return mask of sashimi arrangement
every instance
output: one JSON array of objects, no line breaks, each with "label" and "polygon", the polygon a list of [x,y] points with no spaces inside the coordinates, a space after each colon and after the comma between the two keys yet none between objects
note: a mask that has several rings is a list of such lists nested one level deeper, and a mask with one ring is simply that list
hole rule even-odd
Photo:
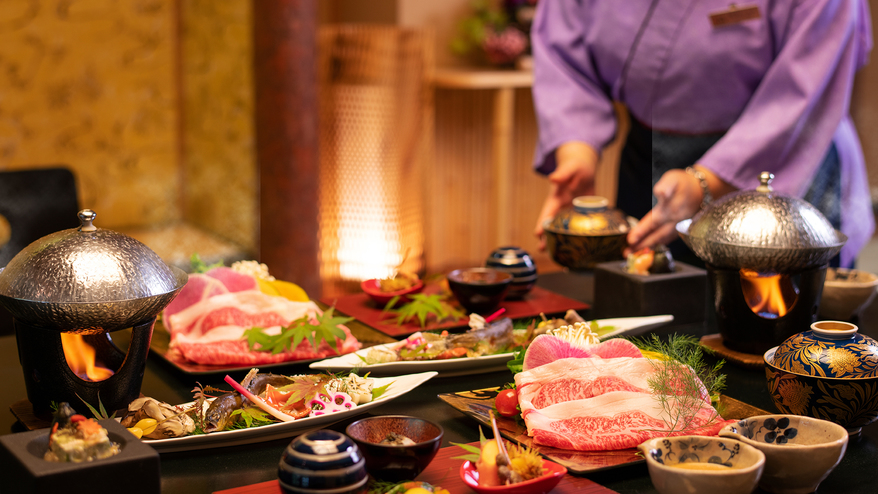
[{"label": "sashimi arrangement", "polygon": [[374,379],[353,374],[342,376],[319,374],[287,376],[278,374],[260,373],[254,367],[240,384],[227,375],[225,380],[234,389],[230,392],[197,386],[194,390],[195,400],[190,404],[173,406],[148,397],[142,397],[132,402],[120,423],[138,437],[146,439],[164,439],[182,437],[195,434],[206,434],[235,429],[254,427],[353,410],[380,397],[393,382],[376,387]]},{"label": "sashimi arrangement", "polygon": [[354,352],[362,346],[344,324],[351,318],[334,317],[332,309],[323,312],[300,288],[291,283],[273,279],[265,265],[253,261],[235,262],[231,267],[215,266],[189,275],[189,280],[180,293],[164,311],[162,317],[163,324],[170,334],[169,356],[197,364],[251,366],[291,361],[317,359]]},{"label": "sashimi arrangement", "polygon": [[723,378],[716,373],[717,368],[704,368],[695,340],[685,337],[674,337],[666,344],[657,337],[637,343],[654,351],[645,351],[630,341],[619,338],[602,341],[582,323],[551,331],[534,339],[526,351],[514,379],[520,414],[535,445],[579,451],[601,451],[633,448],[649,438],[676,435],[714,435],[727,423],[711,405],[711,393],[722,386]]}]

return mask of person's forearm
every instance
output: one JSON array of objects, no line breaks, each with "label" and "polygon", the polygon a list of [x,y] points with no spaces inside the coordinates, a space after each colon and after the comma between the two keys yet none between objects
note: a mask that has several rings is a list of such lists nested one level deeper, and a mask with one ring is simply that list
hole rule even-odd
[{"label": "person's forearm", "polygon": [[693,166],[704,175],[713,199],[717,199],[729,193],[736,191],[737,188],[729,184],[721,179],[706,167],[697,164]]},{"label": "person's forearm", "polygon": [[599,153],[591,146],[583,142],[575,141],[571,141],[563,144],[556,149],[556,156],[557,168],[561,168],[573,164],[579,165],[583,164],[592,170],[596,170],[599,159]]}]

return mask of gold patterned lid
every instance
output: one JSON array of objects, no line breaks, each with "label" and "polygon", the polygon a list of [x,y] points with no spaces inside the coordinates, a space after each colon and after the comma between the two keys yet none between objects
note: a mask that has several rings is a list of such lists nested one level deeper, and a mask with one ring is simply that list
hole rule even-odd
[{"label": "gold patterned lid", "polygon": [[627,234],[630,226],[625,214],[620,210],[609,207],[609,201],[605,198],[597,196],[581,196],[574,199],[572,207],[562,210],[553,218],[545,223],[544,228],[553,232],[577,235],[598,236],[620,234]]},{"label": "gold patterned lid", "polygon": [[851,323],[839,321],[819,321],[811,324],[811,330],[799,333],[790,337],[777,347],[772,364],[779,369],[801,375],[818,377],[848,379],[869,378],[878,376],[878,343],[872,338],[858,333],[858,327]]}]

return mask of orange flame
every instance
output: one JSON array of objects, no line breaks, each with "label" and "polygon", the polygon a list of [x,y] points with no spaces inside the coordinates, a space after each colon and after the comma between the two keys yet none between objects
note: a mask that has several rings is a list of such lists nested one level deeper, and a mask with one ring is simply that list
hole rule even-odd
[{"label": "orange flame", "polygon": [[109,378],[114,374],[113,370],[97,365],[95,349],[84,340],[82,335],[69,333],[61,333],[62,345],[67,363],[70,369],[78,376],[82,379],[90,381],[102,381]]},{"label": "orange flame", "polygon": [[[747,269],[741,269],[741,280],[743,293],[748,305],[754,313],[764,316],[775,317],[783,317],[792,305],[785,300],[782,282],[792,287],[792,283],[787,276],[776,274],[761,274],[755,271]],[[795,293],[795,287],[792,292]]]}]

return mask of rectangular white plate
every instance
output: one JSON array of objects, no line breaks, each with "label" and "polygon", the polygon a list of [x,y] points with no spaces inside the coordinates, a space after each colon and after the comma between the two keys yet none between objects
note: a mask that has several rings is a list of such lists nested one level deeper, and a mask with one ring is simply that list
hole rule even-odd
[{"label": "rectangular white plate", "polygon": [[[506,363],[513,358],[513,353],[506,353],[469,358],[461,358],[441,360],[403,361],[367,365],[359,358],[366,356],[371,348],[385,348],[396,344],[389,343],[384,345],[362,349],[356,352],[311,363],[308,367],[312,369],[333,372],[349,371],[355,369],[361,369],[372,374],[383,375],[391,375],[415,372],[434,371],[441,373],[443,377],[496,371],[506,369]],[[673,321],[673,315],[617,318],[597,320],[598,326],[615,326],[614,330],[602,336],[602,341],[617,336],[637,336],[651,329]]]},{"label": "rectangular white plate", "polygon": [[[310,430],[318,429],[381,405],[409,392],[437,375],[437,372],[424,372],[383,378],[375,378],[374,388],[391,384],[384,394],[374,401],[360,405],[350,410],[299,419],[291,422],[284,422],[258,427],[217,432],[176,438],[152,440],[145,438],[144,443],[151,446],[160,453],[177,452],[240,445],[295,436]],[[191,402],[182,406],[191,406]]]}]

